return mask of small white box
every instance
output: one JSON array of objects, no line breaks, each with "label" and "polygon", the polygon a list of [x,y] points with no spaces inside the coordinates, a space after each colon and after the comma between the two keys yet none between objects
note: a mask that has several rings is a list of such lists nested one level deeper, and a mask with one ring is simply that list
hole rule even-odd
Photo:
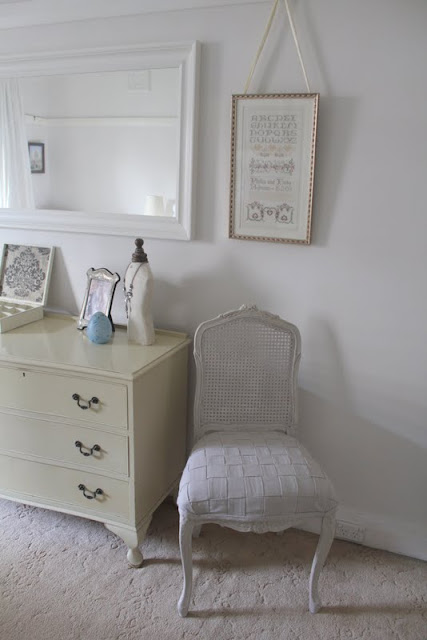
[{"label": "small white box", "polygon": [[0,272],[0,334],[42,318],[44,314],[44,308],[48,295],[49,284],[53,261],[54,247],[46,247],[6,244],[3,247]]}]

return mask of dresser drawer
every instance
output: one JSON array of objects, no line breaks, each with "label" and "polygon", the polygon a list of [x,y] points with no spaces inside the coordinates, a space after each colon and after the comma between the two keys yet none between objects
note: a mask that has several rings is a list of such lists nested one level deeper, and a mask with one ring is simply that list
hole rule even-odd
[{"label": "dresser drawer", "polygon": [[[127,428],[127,386],[106,382],[93,381],[89,379],[35,372],[26,369],[0,368],[0,407],[6,407],[86,421],[118,428]],[[95,397],[99,402],[91,402],[90,407],[88,401]]]},{"label": "dresser drawer", "polygon": [[[64,425],[53,422],[28,418],[0,412],[0,453],[19,453],[25,455],[29,455],[72,465],[82,465],[96,472],[101,471],[112,472],[128,476],[128,437],[72,425]],[[99,451],[91,449],[96,445],[100,447]],[[81,443],[80,447],[75,445]]]},{"label": "dresser drawer", "polygon": [[[41,504],[45,500],[58,504],[58,508],[65,509],[83,510],[82,515],[90,515],[118,517],[126,520],[129,516],[129,482],[101,476],[81,470],[75,470],[42,463],[25,460],[4,455],[0,455],[0,492],[13,492],[14,495],[19,494],[19,499],[24,503],[25,499],[39,501]],[[97,489],[102,491],[102,495],[96,495],[91,499]],[[49,503],[45,506],[56,506]]]}]

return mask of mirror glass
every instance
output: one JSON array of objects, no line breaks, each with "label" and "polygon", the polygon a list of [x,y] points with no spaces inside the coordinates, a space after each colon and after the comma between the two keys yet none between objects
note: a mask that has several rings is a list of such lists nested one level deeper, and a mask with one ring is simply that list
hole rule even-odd
[{"label": "mirror glass", "polygon": [[[0,209],[0,227],[190,240],[192,236],[193,179],[197,100],[199,43],[192,42],[39,53],[0,57],[0,78],[18,78],[25,115],[26,132],[37,169],[31,176],[36,209]],[[44,163],[36,154],[44,154]]]},{"label": "mirror glass", "polygon": [[179,129],[178,125],[179,103],[179,72],[177,68],[42,76],[19,79],[25,115],[28,142],[44,143],[44,172],[31,173],[36,209],[80,211],[89,214],[97,213],[174,216],[177,185]]}]

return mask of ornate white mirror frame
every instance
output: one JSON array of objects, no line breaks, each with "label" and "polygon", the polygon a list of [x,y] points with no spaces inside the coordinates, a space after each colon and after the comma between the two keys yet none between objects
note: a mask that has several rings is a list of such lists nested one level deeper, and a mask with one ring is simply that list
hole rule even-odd
[{"label": "ornate white mirror frame", "polygon": [[191,240],[192,234],[193,180],[197,109],[198,64],[200,46],[198,42],[186,42],[61,51],[55,51],[8,56],[0,56],[0,78],[23,77],[111,71],[127,71],[167,68],[178,68],[180,77],[179,116],[179,146],[177,176],[176,211],[174,217],[164,216],[160,217],[124,214],[102,214],[71,211],[0,209],[0,227],[109,235],[134,236],[169,239]]}]

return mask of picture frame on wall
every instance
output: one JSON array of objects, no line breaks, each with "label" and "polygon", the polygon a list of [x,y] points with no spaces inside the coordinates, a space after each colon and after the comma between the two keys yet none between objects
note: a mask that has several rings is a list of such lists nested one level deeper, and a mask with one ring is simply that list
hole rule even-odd
[{"label": "picture frame on wall", "polygon": [[319,94],[243,94],[232,96],[231,172],[229,238],[301,244],[310,244],[318,106]]},{"label": "picture frame on wall", "polygon": [[28,147],[30,160],[31,174],[41,174],[45,173],[45,147],[44,143],[36,142],[28,142]]},{"label": "picture frame on wall", "polygon": [[114,331],[114,326],[111,316],[111,307],[116,286],[120,279],[119,274],[110,272],[107,268],[94,269],[94,267],[87,270],[87,283],[85,295],[77,325],[77,329],[84,329],[88,324],[92,316],[97,312],[101,312],[109,318]]}]

